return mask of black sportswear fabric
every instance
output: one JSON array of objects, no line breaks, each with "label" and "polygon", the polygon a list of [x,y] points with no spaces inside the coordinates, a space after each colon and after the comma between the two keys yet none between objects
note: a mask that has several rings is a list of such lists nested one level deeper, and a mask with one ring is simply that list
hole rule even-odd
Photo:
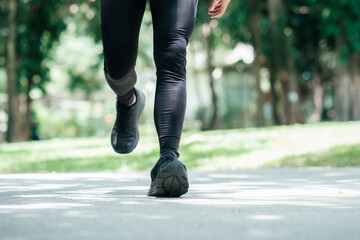
[{"label": "black sportswear fabric", "polygon": [[133,87],[130,91],[121,96],[119,95],[117,95],[117,99],[119,103],[126,106],[130,106],[133,102],[135,97],[135,92]]},{"label": "black sportswear fabric", "polygon": [[[157,82],[156,87],[154,113],[154,118],[160,144],[160,154],[164,155],[168,153],[175,155],[179,158],[178,150],[183,124],[186,105],[186,48],[195,25],[198,0],[149,0],[152,17],[154,38],[154,59],[156,67]],[[101,0],[101,25],[103,45],[104,61],[104,71],[105,77],[109,85],[117,95],[122,96],[129,92],[135,85],[137,76],[135,71],[135,67],[138,50],[138,43],[140,27],[147,0]]]}]

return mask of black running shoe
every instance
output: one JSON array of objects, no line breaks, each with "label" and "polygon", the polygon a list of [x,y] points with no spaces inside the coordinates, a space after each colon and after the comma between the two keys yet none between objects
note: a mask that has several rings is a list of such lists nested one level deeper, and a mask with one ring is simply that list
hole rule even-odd
[{"label": "black running shoe", "polygon": [[138,121],[143,110],[145,105],[145,96],[140,90],[136,89],[134,90],[136,97],[136,103],[129,107],[123,106],[117,101],[116,102],[117,117],[111,134],[111,143],[113,148],[115,152],[124,154],[132,152],[137,145],[139,140]]},{"label": "black running shoe", "polygon": [[151,183],[147,196],[168,197],[178,197],[184,194],[188,191],[189,185],[187,171],[186,166],[178,160],[171,155],[166,155],[160,158],[154,167],[151,171]]}]

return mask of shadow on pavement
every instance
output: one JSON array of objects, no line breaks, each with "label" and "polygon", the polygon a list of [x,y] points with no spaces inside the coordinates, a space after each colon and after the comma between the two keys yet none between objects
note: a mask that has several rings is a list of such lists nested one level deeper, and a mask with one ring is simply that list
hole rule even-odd
[{"label": "shadow on pavement", "polygon": [[0,175],[0,225],[1,239],[144,239],[288,239],[360,239],[360,169],[356,168],[340,169],[308,168],[267,169],[209,172],[190,172],[190,188],[189,193],[180,198],[153,198],[145,196],[151,180],[148,172],[130,173],[27,174]]}]

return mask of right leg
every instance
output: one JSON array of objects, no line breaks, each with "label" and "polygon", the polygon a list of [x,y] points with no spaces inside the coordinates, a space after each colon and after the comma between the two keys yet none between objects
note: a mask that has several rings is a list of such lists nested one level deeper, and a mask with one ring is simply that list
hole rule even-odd
[{"label": "right leg", "polygon": [[154,117],[160,145],[160,157],[151,172],[152,181],[148,193],[149,196],[180,196],[188,191],[189,186],[187,172],[185,165],[178,160],[179,155],[178,151],[179,147],[185,112],[186,98],[186,48],[195,25],[196,15],[196,11],[198,0],[150,0],[150,4],[152,15],[154,30],[154,56],[157,72],[157,80],[154,113]]},{"label": "right leg", "polygon": [[117,94],[119,102],[127,105],[133,96],[133,91],[137,76],[136,77],[135,67],[138,50],[138,40],[141,23],[146,4],[146,0],[101,0],[101,24],[104,59],[104,72],[107,82],[114,92]]},{"label": "right leg", "polygon": [[[114,150],[118,153],[130,153],[136,146],[139,140],[138,121],[145,104],[145,97],[142,92],[134,88],[136,81],[136,76],[135,67],[138,50],[138,40],[141,23],[146,4],[146,0],[101,0],[101,24],[104,58],[104,73],[107,82],[117,96],[116,106],[117,114],[116,120],[111,135],[111,143]],[[136,103],[132,105],[135,99],[136,96]]]}]

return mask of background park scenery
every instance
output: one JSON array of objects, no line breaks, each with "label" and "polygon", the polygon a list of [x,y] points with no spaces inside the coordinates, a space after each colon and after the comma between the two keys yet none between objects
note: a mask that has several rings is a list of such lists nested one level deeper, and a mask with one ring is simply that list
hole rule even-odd
[{"label": "background park scenery", "polygon": [[[293,166],[360,166],[360,116],[360,5],[358,1],[348,0],[232,0],[224,16],[218,19],[211,19],[208,14],[209,0],[199,0],[197,11],[196,27],[188,46],[187,59],[187,109],[180,151],[181,159],[189,168],[212,169]],[[0,173],[25,172],[47,172],[150,169],[158,159],[158,145],[153,119],[153,109],[156,80],[156,71],[153,59],[153,42],[151,14],[148,3],[142,22],[136,70],[138,78],[137,87],[143,90],[148,98],[141,120],[141,138],[137,149],[131,155],[117,155],[110,146],[110,132],[115,119],[115,95],[107,85],[103,73],[103,62],[100,21],[100,0],[0,0]]]}]

